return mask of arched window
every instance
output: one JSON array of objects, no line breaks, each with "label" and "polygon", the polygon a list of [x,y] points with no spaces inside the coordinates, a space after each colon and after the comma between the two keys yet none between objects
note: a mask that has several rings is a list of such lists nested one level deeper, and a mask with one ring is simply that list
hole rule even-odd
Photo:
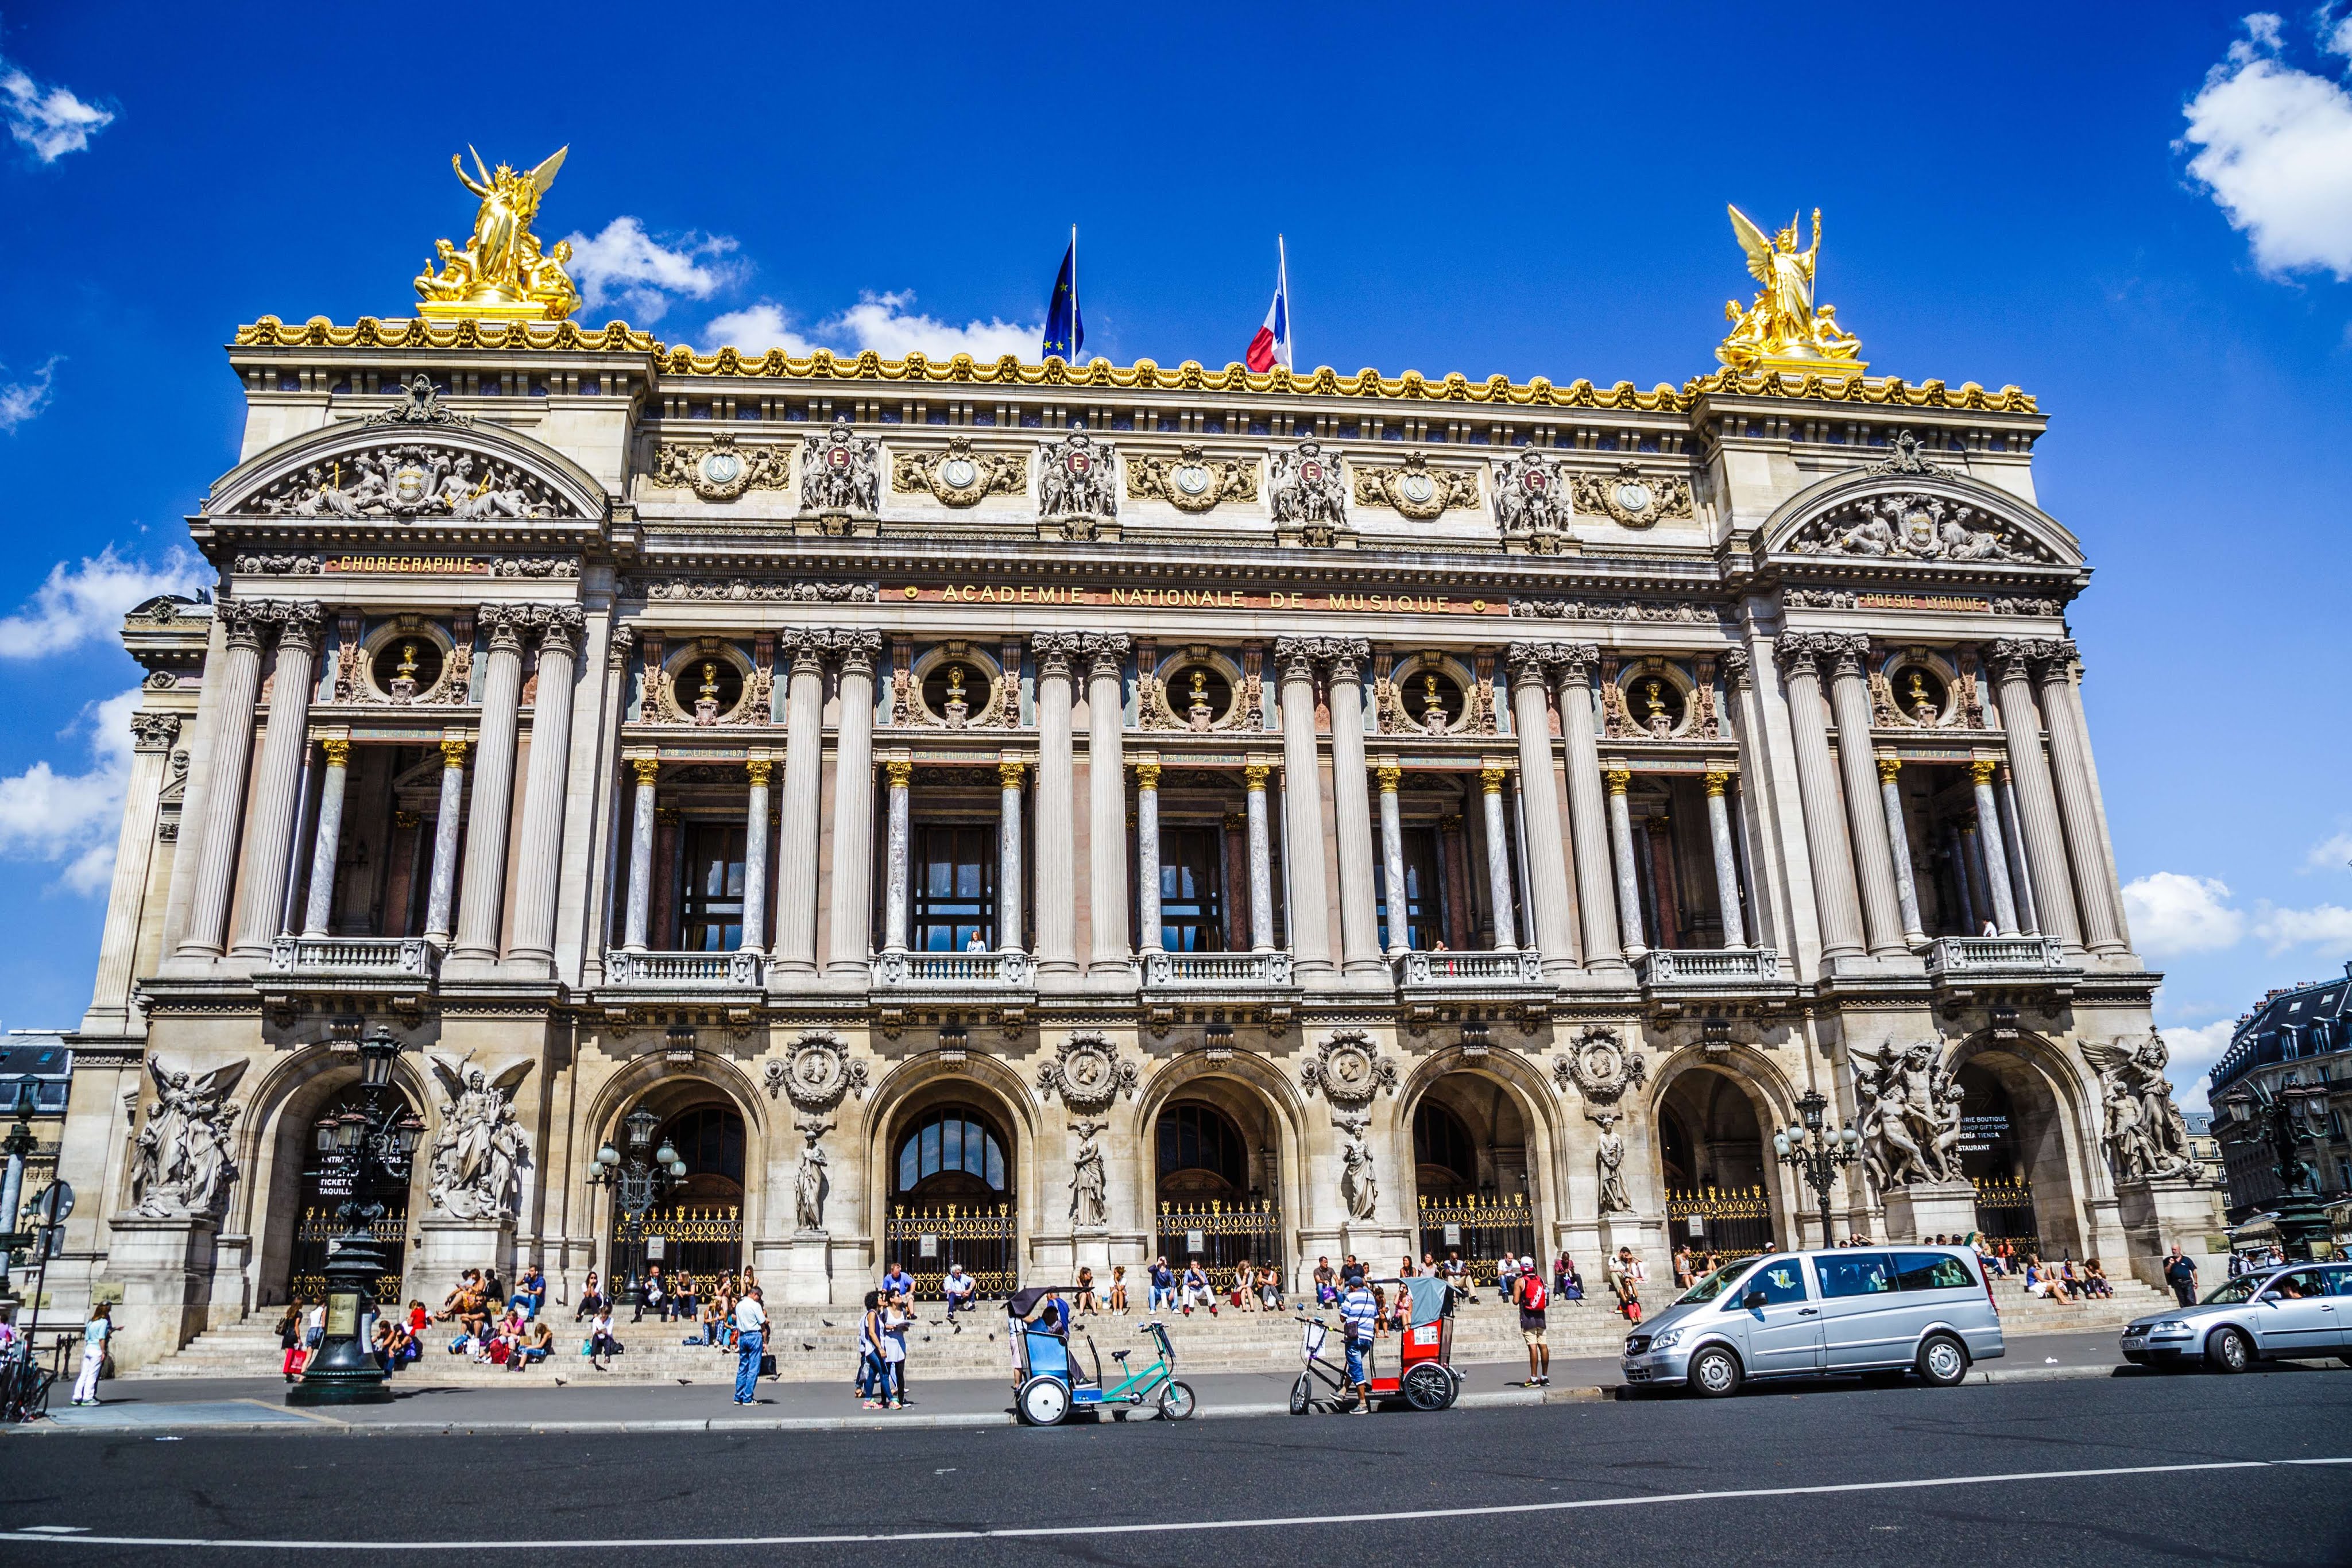
[{"label": "arched window", "polygon": [[945,1106],[927,1112],[905,1129],[897,1151],[895,1196],[932,1197],[1003,1196],[1010,1192],[1003,1143],[977,1110],[963,1106]]},{"label": "arched window", "polygon": [[1433,1198],[1459,1198],[1475,1187],[1477,1163],[1475,1146],[1462,1122],[1451,1110],[1434,1101],[1425,1100],[1416,1108],[1413,1124],[1413,1140],[1417,1176],[1423,1194]]},{"label": "arched window", "polygon": [[672,1189],[667,1203],[692,1206],[740,1206],[744,1195],[747,1139],[744,1120],[730,1104],[703,1103],[677,1113],[660,1129],[654,1143],[656,1149],[666,1140],[687,1167],[688,1176]]},{"label": "arched window", "polygon": [[1169,1106],[1160,1113],[1157,1124],[1157,1176],[1160,1191],[1170,1194],[1238,1195],[1247,1187],[1247,1145],[1235,1124],[1213,1105],[1192,1101]]}]

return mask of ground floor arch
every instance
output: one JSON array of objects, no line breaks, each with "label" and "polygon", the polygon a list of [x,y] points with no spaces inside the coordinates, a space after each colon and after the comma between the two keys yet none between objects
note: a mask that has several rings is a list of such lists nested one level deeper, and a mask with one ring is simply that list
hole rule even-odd
[{"label": "ground floor arch", "polygon": [[1433,1059],[1414,1081],[1401,1115],[1400,1144],[1411,1151],[1410,1181],[1404,1197],[1414,1252],[1441,1262],[1457,1254],[1477,1283],[1492,1285],[1503,1259],[1549,1255],[1542,1208],[1553,1145],[1551,1131],[1527,1083],[1514,1082],[1514,1072],[1534,1083],[1533,1070],[1513,1059],[1498,1064],[1492,1051],[1474,1059],[1455,1051]]},{"label": "ground floor arch", "polygon": [[927,1079],[891,1097],[875,1122],[872,1153],[884,1265],[899,1265],[914,1277],[918,1296],[940,1300],[949,1269],[958,1264],[976,1280],[981,1295],[998,1298],[1019,1288],[1023,1274],[1021,1253],[1024,1167],[1034,1163],[1024,1146],[1024,1129],[1001,1094],[971,1075],[947,1073]]},{"label": "ground floor arch", "polygon": [[1766,1061],[1742,1050],[1716,1058],[1689,1055],[1663,1063],[1649,1105],[1654,1138],[1654,1198],[1667,1219],[1664,1241],[1669,1253],[1687,1248],[1698,1260],[1744,1257],[1807,1240],[1790,1210],[1790,1174],[1776,1160],[1770,1143],[1773,1131],[1794,1119],[1785,1086]]},{"label": "ground floor arch", "polygon": [[593,1161],[602,1171],[606,1287],[622,1300],[636,1300],[656,1266],[673,1291],[682,1274],[700,1288],[719,1275],[740,1271],[749,1260],[745,1244],[762,1168],[761,1134],[742,1098],[712,1074],[690,1071],[652,1077],[648,1082],[625,1084],[608,1100]]},{"label": "ground floor arch", "polygon": [[2021,1035],[2007,1040],[1983,1035],[1962,1044],[1949,1068],[1963,1094],[1960,1172],[1976,1187],[1975,1228],[2026,1255],[2082,1259],[2093,1250],[2084,1210],[2087,1163],[2103,1157],[2076,1108],[2073,1070],[2063,1054],[2043,1040]]}]

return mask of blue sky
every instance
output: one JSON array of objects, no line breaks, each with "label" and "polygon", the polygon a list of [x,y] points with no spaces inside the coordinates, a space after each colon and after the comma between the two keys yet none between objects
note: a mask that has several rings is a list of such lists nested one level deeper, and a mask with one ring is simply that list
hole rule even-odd
[{"label": "blue sky", "polygon": [[443,26],[415,8],[83,4],[0,10],[0,669],[12,695],[0,732],[0,1019],[12,1027],[77,1019],[95,960],[134,669],[110,634],[119,612],[153,588],[197,580],[180,520],[235,456],[241,403],[218,347],[245,320],[404,314],[436,236],[463,237],[472,210],[446,162],[466,143],[518,164],[571,146],[540,228],[577,236],[592,323],[621,315],[675,341],[998,351],[1032,345],[1069,224],[1080,225],[1088,352],[1120,361],[1237,360],[1266,308],[1277,230],[1287,235],[1299,364],[1675,382],[1709,369],[1724,299],[1750,289],[1722,211],[1825,210],[1822,290],[1879,372],[2026,386],[2053,419],[2036,466],[2043,503],[2085,539],[2098,574],[2075,612],[2101,774],[2142,951],[2170,974],[2158,1013],[2184,1061],[2206,1061],[2263,988],[2326,973],[2352,955],[2352,808],[2343,797],[2349,668],[2339,645],[2352,316],[2352,34],[2332,11],[2254,15],[2227,6],[1397,7],[982,10],[902,5],[883,34],[834,6],[698,7],[691,26],[649,29],[644,8],[585,5]]}]

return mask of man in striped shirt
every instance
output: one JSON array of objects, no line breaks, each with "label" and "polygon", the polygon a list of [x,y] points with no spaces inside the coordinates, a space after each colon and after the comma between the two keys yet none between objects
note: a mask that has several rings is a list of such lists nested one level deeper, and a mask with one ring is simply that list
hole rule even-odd
[{"label": "man in striped shirt", "polygon": [[1370,1414],[1371,1406],[1368,1362],[1372,1349],[1380,1310],[1378,1299],[1360,1271],[1349,1273],[1339,1308],[1346,1333],[1344,1347],[1348,1378],[1356,1387],[1358,1397],[1355,1414]]}]

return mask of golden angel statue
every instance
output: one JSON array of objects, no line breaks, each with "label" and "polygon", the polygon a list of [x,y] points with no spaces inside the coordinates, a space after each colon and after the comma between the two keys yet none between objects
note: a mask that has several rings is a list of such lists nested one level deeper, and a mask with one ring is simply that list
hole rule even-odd
[{"label": "golden angel statue", "polygon": [[564,319],[578,308],[580,297],[564,267],[572,255],[568,241],[543,251],[530,226],[541,200],[562,167],[569,147],[562,149],[530,172],[519,172],[504,163],[488,170],[471,145],[476,174],[469,177],[461,160],[453,154],[452,166],[459,180],[480,202],[470,242],[461,250],[446,239],[436,242],[437,261],[415,280],[424,316],[444,319],[471,317],[501,319]]},{"label": "golden angel statue", "polygon": [[1837,326],[1833,307],[1814,305],[1814,288],[1821,242],[1821,210],[1813,213],[1811,244],[1802,251],[1798,248],[1798,217],[1769,238],[1734,204],[1727,209],[1735,235],[1746,254],[1748,271],[1763,287],[1748,308],[1728,300],[1724,309],[1734,329],[1717,349],[1717,359],[1735,369],[1828,369],[1858,371],[1867,367],[1859,356],[1860,340]]}]

